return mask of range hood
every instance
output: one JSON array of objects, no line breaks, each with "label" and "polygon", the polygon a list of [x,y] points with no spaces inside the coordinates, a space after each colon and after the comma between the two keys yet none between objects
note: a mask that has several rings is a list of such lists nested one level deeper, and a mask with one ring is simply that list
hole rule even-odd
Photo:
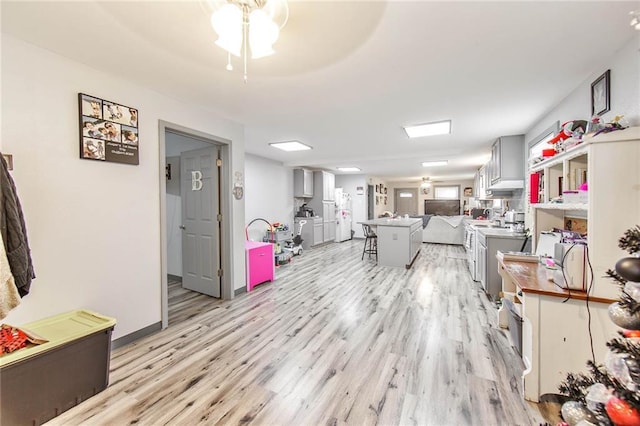
[{"label": "range hood", "polygon": [[491,189],[487,189],[484,195],[477,198],[480,200],[490,200],[508,198],[513,198],[513,190],[504,189],[500,190]]},{"label": "range hood", "polygon": [[498,190],[500,191],[509,190],[524,189],[524,179],[506,180],[502,180],[502,179],[489,186],[488,190]]}]

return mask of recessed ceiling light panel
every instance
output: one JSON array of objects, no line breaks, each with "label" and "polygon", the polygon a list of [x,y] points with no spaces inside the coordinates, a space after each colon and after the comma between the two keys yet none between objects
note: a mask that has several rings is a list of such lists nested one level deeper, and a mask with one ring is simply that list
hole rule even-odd
[{"label": "recessed ceiling light panel", "polygon": [[443,166],[448,164],[448,160],[439,160],[437,161],[430,161],[422,162],[422,166],[424,167],[428,167]]},{"label": "recessed ceiling light panel", "polygon": [[337,170],[344,172],[357,172],[361,171],[361,169],[357,167],[338,167]]},{"label": "recessed ceiling light panel", "polygon": [[451,120],[447,120],[445,121],[436,122],[430,123],[426,123],[413,126],[405,126],[404,129],[406,133],[409,138],[414,138],[446,134],[451,134]]},{"label": "recessed ceiling light panel", "polygon": [[309,150],[313,148],[298,141],[293,140],[291,141],[286,141],[273,143],[269,143],[270,146],[280,149],[284,151],[296,151]]}]

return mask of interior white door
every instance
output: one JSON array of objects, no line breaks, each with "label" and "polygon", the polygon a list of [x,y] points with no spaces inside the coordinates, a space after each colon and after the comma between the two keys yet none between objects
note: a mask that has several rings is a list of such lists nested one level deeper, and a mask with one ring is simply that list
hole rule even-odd
[{"label": "interior white door", "polygon": [[221,278],[218,274],[220,267],[220,223],[218,219],[219,209],[219,181],[217,161],[219,157],[219,149],[214,146],[206,148],[181,153],[181,185],[182,207],[182,260],[183,268],[182,287],[215,297],[220,297],[221,291]]}]

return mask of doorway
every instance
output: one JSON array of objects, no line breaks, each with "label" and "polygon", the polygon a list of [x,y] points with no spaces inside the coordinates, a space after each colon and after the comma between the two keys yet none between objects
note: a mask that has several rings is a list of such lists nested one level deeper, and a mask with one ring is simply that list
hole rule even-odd
[{"label": "doorway", "polygon": [[367,219],[370,220],[374,219],[374,189],[373,185],[368,185],[367,188]]},{"label": "doorway", "polygon": [[[215,190],[218,206],[214,206],[208,201],[216,211],[211,214],[214,219],[210,225],[216,228],[208,239],[212,239],[211,246],[214,250],[205,256],[213,258],[212,267],[203,274],[219,284],[213,293],[202,292],[198,287],[192,290],[228,299],[233,298],[233,272],[230,253],[231,241],[231,194],[229,189],[230,175],[230,141],[171,123],[159,121],[160,157],[161,249],[161,294],[162,328],[169,327],[169,280],[182,279],[184,272],[190,269],[189,262],[193,263],[201,255],[187,248],[190,244],[183,239],[186,230],[183,211],[181,192],[190,193],[192,188],[192,170],[187,170],[189,166],[181,166],[180,158],[182,153],[206,151],[216,152],[211,159],[215,170]],[[197,182],[201,176],[196,173],[194,187],[201,185]]]},{"label": "doorway", "polygon": [[398,215],[403,215],[407,214],[410,216],[418,216],[418,190],[415,188],[396,188],[394,193],[394,197],[395,209]]}]

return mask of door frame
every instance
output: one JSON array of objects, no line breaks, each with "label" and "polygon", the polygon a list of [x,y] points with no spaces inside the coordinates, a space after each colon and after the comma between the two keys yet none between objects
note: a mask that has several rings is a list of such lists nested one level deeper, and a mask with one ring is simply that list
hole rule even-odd
[{"label": "door frame", "polygon": [[374,219],[375,210],[374,196],[375,198],[374,190],[374,186],[368,183],[367,188],[367,216],[368,220]]},{"label": "door frame", "polygon": [[159,135],[159,172],[160,192],[159,196],[160,206],[160,257],[161,287],[161,307],[162,329],[168,328],[168,304],[167,251],[167,238],[166,225],[167,221],[166,208],[166,179],[165,175],[166,161],[166,140],[165,136],[168,131],[203,141],[220,147],[220,154],[222,162],[219,185],[220,185],[220,210],[222,214],[222,220],[220,232],[220,265],[224,272],[221,278],[221,297],[225,300],[233,299],[234,295],[233,282],[232,246],[231,233],[232,203],[232,194],[230,189],[232,180],[231,171],[231,151],[230,147],[231,141],[223,138],[159,119],[158,129]]}]

